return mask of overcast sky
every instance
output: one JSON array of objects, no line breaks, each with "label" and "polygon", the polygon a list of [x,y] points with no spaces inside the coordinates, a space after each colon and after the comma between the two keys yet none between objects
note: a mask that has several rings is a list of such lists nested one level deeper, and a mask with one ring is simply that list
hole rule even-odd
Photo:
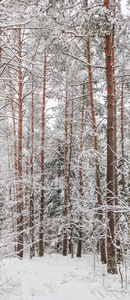
[{"label": "overcast sky", "polygon": [[122,10],[124,14],[128,14],[128,9],[126,7],[127,0],[122,0],[121,2]]}]

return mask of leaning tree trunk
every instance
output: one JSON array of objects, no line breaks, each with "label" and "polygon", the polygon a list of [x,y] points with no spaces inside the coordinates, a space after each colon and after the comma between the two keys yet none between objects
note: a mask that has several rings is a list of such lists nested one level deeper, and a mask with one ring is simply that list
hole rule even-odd
[{"label": "leaning tree trunk", "polygon": [[[114,107],[113,86],[113,81],[112,60],[112,55],[111,51],[112,45],[112,41],[111,34],[107,33],[105,37],[105,43],[106,65],[106,70],[107,92],[107,221],[107,269],[108,273],[116,274],[117,272],[117,267],[116,260],[114,242],[115,244],[115,234],[114,213],[114,188],[113,190],[114,176],[113,166],[114,160],[114,154],[113,156],[114,149],[113,144],[114,146]],[[108,10],[110,5],[109,0],[104,0],[104,5]]]},{"label": "leaning tree trunk", "polygon": [[[45,47],[44,54],[44,63],[43,80],[43,91],[42,108],[42,128],[41,145],[41,193],[40,210],[40,217],[39,234],[39,255],[40,257],[44,255],[44,247],[43,232],[43,228],[44,210],[44,174],[44,150],[45,132],[45,105],[46,87],[46,68],[47,60],[46,49]],[[46,39],[45,42],[46,44]]]}]

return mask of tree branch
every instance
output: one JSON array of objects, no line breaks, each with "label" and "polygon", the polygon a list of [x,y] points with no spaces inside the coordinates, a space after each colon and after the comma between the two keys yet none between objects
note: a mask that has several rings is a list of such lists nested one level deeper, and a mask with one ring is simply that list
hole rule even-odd
[{"label": "tree branch", "polygon": [[71,57],[76,60],[77,60],[85,65],[90,66],[94,68],[98,68],[105,69],[107,68],[102,66],[96,65],[92,65],[85,61],[71,54],[67,53],[63,51],[62,52],[63,54]]}]

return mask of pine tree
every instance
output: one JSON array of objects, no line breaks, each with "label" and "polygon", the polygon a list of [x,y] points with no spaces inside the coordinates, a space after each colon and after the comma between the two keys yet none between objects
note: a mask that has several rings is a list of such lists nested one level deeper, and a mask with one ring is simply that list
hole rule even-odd
[{"label": "pine tree", "polygon": [[80,142],[80,154],[79,171],[79,176],[80,194],[80,212],[79,229],[79,236],[77,252],[77,257],[81,257],[82,247],[82,238],[83,232],[82,234],[83,220],[83,198],[84,194],[83,189],[83,174],[82,167],[83,169],[82,163],[83,145],[83,141],[84,125],[84,121],[85,103],[85,83],[83,83],[83,95],[81,111],[81,125]]},{"label": "pine tree", "polygon": [[18,64],[19,62],[18,71],[18,77],[19,83],[18,81],[19,86],[18,103],[19,112],[18,125],[18,194],[17,213],[18,215],[17,220],[17,228],[18,232],[17,241],[17,253],[20,258],[23,258],[23,201],[22,182],[22,111],[22,84],[23,80],[22,75],[22,62],[21,58],[22,42],[22,36],[21,29],[19,29],[18,32],[18,58],[19,56]]},{"label": "pine tree", "polygon": [[123,120],[124,122],[123,117],[123,109],[124,93],[124,84],[123,79],[122,77],[121,90],[121,136],[122,152],[122,191],[125,192],[125,185],[124,170],[124,131]]},{"label": "pine tree", "polygon": [[[114,187],[113,189],[114,181],[114,173],[113,169],[114,161],[114,154],[113,156],[114,148],[113,146],[114,142],[114,106],[113,85],[113,81],[112,60],[112,37],[111,32],[106,32],[105,41],[106,64],[106,69],[107,91],[107,205],[108,209],[107,216],[108,220],[107,229],[107,269],[108,273],[112,273],[113,274],[117,273],[116,259],[115,252],[114,241],[115,243],[114,212]],[[104,5],[108,10],[110,6],[109,0],[104,0]]]},{"label": "pine tree", "polygon": [[63,241],[63,255],[66,256],[67,254],[67,217],[68,211],[67,213],[68,199],[68,75],[67,73],[66,84],[66,89],[65,106],[65,134],[64,151],[64,224]]},{"label": "pine tree", "polygon": [[41,192],[40,209],[40,216],[39,233],[39,256],[43,256],[44,254],[44,246],[43,233],[43,229],[44,211],[44,202],[45,198],[44,189],[45,188],[44,185],[45,182],[44,177],[44,150],[45,144],[44,146],[45,136],[45,108],[46,90],[46,70],[47,62],[46,45],[46,38],[45,40],[44,58],[44,62],[43,79],[43,90],[42,107],[42,128],[41,145]]},{"label": "pine tree", "polygon": [[30,253],[30,258],[34,257],[35,255],[34,237],[34,204],[34,184],[33,180],[34,166],[33,167],[34,159],[34,80],[32,75],[32,90],[31,113],[31,154],[30,159],[31,177],[31,184],[30,191],[31,189],[30,202],[30,236],[31,240]]}]

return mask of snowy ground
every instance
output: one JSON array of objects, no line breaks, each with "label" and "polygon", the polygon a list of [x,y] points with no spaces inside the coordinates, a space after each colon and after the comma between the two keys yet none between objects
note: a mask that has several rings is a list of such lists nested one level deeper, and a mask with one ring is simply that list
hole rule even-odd
[{"label": "snowy ground", "polygon": [[[71,259],[70,256],[64,257],[60,255],[51,255],[47,255],[43,258],[34,258],[33,260],[25,259],[21,261],[16,258],[11,258],[3,259],[0,263],[0,299],[3,300],[104,300],[130,300],[130,267],[127,266],[127,281],[126,278],[125,270],[122,266],[123,282],[123,288],[121,285],[121,278],[120,274],[116,275],[111,275],[106,273],[106,266],[102,266],[97,257],[94,261],[93,255],[88,255],[78,258]],[[127,282],[127,288],[125,287]]]}]

